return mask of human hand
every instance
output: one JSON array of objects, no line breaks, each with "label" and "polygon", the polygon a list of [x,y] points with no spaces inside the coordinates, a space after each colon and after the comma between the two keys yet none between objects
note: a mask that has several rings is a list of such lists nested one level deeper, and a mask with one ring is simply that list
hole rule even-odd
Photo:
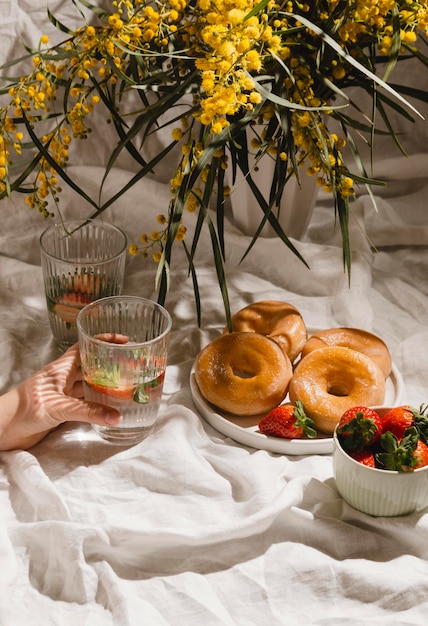
[{"label": "human hand", "polygon": [[118,424],[121,418],[120,413],[113,408],[83,400],[83,385],[81,377],[79,349],[77,343],[56,360],[52,362],[10,391],[0,397],[0,450],[26,449],[36,444],[51,431],[64,422],[84,422],[92,424],[113,426]]}]

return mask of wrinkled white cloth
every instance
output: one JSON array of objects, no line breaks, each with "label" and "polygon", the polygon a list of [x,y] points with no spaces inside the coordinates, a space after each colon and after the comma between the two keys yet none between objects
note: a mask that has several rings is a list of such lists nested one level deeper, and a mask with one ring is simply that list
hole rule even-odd
[{"label": "wrinkled white cloth", "polygon": [[[335,488],[331,455],[285,456],[243,446],[212,428],[197,412],[190,393],[189,376],[197,352],[220,332],[226,320],[214,269],[208,232],[202,233],[197,262],[202,304],[202,325],[197,325],[192,286],[182,251],[178,247],[166,306],[174,317],[163,405],[153,433],[139,445],[126,449],[102,443],[88,426],[63,425],[30,451],[0,452],[0,625],[111,626],[275,626],[368,625],[425,626],[428,607],[428,515],[424,512],[400,518],[373,518],[358,512],[344,502]],[[227,271],[232,311],[260,299],[283,299],[298,307],[309,327],[356,326],[378,333],[387,343],[404,382],[403,401],[418,406],[428,400],[428,222],[426,218],[428,155],[416,153],[407,159],[391,157],[380,165],[392,185],[379,192],[377,213],[366,195],[352,205],[356,220],[365,225],[369,241],[351,219],[353,250],[351,286],[342,270],[340,240],[334,229],[333,211],[326,198],[319,198],[307,233],[296,245],[311,267],[307,268],[275,239],[260,239],[244,261],[240,262],[250,240],[229,222],[226,229]],[[0,252],[0,289],[1,391],[5,391],[58,354],[51,338],[43,292],[38,237],[47,224],[18,197],[1,205]],[[169,204],[169,185],[148,179],[118,201],[105,217],[125,229],[131,241]],[[149,262],[128,258],[125,293],[153,297],[155,267]],[[102,169],[89,162],[70,168],[83,187],[95,195]],[[16,26],[18,9],[28,13],[45,2],[14,2],[0,2],[1,9],[17,9],[10,17]],[[64,216],[72,216],[84,210],[70,192],[63,189]],[[128,171],[116,169],[109,178],[106,195],[127,180]],[[195,224],[188,215],[189,238]]]}]

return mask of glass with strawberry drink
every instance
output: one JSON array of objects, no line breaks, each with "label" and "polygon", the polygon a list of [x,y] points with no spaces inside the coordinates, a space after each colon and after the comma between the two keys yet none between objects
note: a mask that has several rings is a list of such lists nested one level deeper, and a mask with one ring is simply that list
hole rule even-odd
[{"label": "glass with strawberry drink", "polygon": [[121,294],[123,284],[127,241],[124,233],[113,225],[97,220],[80,220],[52,225],[43,232],[40,239],[41,256],[46,298],[50,324],[54,340],[63,350],[77,341],[76,319],[79,312],[83,307],[97,299]]},{"label": "glass with strawberry drink", "polygon": [[146,299],[132,296],[115,296],[101,299],[86,306],[81,310],[77,318],[78,334],[85,399],[115,407],[122,415],[121,425],[113,427],[93,426],[102,438],[108,441],[125,445],[137,443],[147,436],[156,420],[160,406],[167,362],[168,343],[172,321],[165,308],[156,303]]}]

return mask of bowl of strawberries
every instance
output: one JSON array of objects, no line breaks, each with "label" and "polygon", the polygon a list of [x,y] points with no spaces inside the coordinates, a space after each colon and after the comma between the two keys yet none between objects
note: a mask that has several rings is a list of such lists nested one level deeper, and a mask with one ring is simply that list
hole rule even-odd
[{"label": "bowl of strawberries", "polygon": [[399,516],[413,513],[421,510],[428,506],[428,407],[422,406],[418,409],[406,405],[394,407],[373,407],[355,406],[344,413],[334,432],[333,461],[334,473],[337,489],[344,500],[354,508],[364,513],[374,516]]}]

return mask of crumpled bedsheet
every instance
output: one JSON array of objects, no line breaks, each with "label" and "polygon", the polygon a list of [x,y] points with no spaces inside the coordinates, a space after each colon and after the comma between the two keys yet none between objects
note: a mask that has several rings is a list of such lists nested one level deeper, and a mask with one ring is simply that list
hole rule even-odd
[{"label": "crumpled bedsheet", "polygon": [[[331,455],[286,456],[244,446],[212,428],[196,410],[189,387],[189,374],[198,351],[221,332],[225,319],[207,232],[202,234],[197,261],[202,303],[202,322],[199,328],[184,254],[178,247],[166,305],[174,319],[163,403],[154,431],[144,442],[126,449],[101,442],[89,426],[65,424],[29,451],[0,452],[0,626],[141,626],[277,626],[366,625],[425,626],[428,607],[428,512],[395,518],[372,518],[346,505],[335,488]],[[308,230],[296,245],[310,266],[309,270],[278,241],[262,237],[241,263],[250,239],[229,222],[226,229],[227,273],[232,310],[266,298],[286,300],[299,309],[309,327],[356,326],[378,333],[387,343],[404,383],[402,401],[418,406],[428,400],[428,271],[426,206],[428,155],[420,153],[405,158],[388,155],[379,167],[392,184],[379,192],[377,212],[363,193],[353,205],[351,224],[353,255],[351,284],[343,271],[340,242],[328,198],[319,196]],[[0,253],[0,387],[3,392],[58,355],[48,324],[37,240],[47,223],[25,206],[22,197],[1,204]],[[147,179],[119,200],[104,217],[126,230],[131,241],[168,205],[169,185],[163,181]],[[155,265],[129,256],[124,293],[154,297]],[[70,168],[86,189],[95,193],[101,171],[96,162]],[[62,201],[64,218],[88,210],[65,188]],[[129,171],[117,168],[110,177],[106,194],[127,179]],[[14,1],[0,5],[18,11],[44,4]],[[195,216],[189,215],[186,223],[191,237]]]}]

